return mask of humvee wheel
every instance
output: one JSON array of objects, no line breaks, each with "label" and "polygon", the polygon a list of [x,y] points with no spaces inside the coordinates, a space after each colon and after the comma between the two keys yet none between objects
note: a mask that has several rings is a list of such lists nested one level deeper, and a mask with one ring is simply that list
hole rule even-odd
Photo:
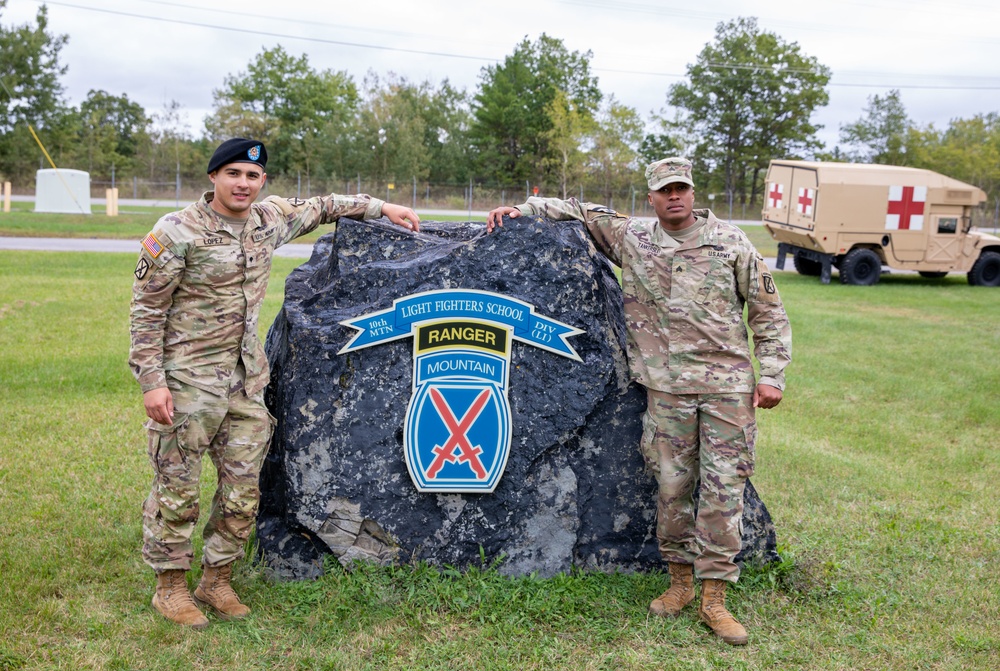
[{"label": "humvee wheel", "polygon": [[945,277],[948,274],[947,271],[918,271],[918,274],[922,277],[930,279],[937,279]]},{"label": "humvee wheel", "polygon": [[807,276],[820,276],[822,269],[822,263],[811,259],[808,259],[798,254],[794,255],[793,264],[795,269],[799,274]]},{"label": "humvee wheel", "polygon": [[850,251],[843,259],[839,268],[841,281],[845,284],[867,286],[876,284],[880,278],[881,270],[881,260],[875,252],[866,248],[857,248]]},{"label": "humvee wheel", "polygon": [[969,284],[976,286],[987,286],[996,287],[1000,286],[1000,253],[992,251],[984,251],[973,265],[967,275]]}]

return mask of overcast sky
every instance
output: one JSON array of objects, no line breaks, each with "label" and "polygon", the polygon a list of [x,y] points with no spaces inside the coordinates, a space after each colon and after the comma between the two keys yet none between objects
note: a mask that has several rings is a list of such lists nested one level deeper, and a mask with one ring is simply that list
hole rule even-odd
[{"label": "overcast sky", "polygon": [[[908,1],[904,0],[704,0],[698,3],[669,0],[512,0],[487,3],[464,0],[271,1],[255,0],[213,4],[228,9],[205,9],[193,0],[71,0],[48,2],[51,32],[70,36],[60,58],[69,69],[63,80],[69,102],[77,106],[92,88],[127,96],[153,113],[174,99],[186,110],[192,134],[201,135],[204,116],[212,109],[212,91],[221,87],[226,76],[244,71],[258,53],[279,44],[295,56],[306,54],[313,69],[346,70],[359,85],[368,69],[383,75],[391,71],[415,81],[449,79],[453,85],[475,91],[483,67],[503,60],[525,36],[533,41],[542,33],[561,39],[570,50],[593,51],[591,65],[602,90],[647,116],[665,108],[668,85],[683,79],[687,67],[714,36],[717,24],[741,16],[756,16],[761,28],[775,33],[831,69],[830,103],[813,117],[825,127],[819,137],[831,147],[837,142],[839,125],[859,120],[870,96],[898,89],[911,121],[944,129],[950,120],[1000,111],[1000,3],[995,0]],[[33,21],[41,1],[10,0],[0,20],[7,27]]]}]

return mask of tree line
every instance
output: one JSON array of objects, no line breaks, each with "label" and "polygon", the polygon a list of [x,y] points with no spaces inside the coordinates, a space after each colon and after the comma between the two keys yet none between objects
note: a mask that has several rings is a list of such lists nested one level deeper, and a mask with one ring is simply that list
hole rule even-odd
[{"label": "tree line", "polygon": [[213,148],[225,138],[240,136],[262,139],[269,149],[268,175],[286,186],[294,180],[331,191],[354,183],[411,185],[429,194],[431,185],[477,186],[517,193],[528,185],[541,185],[545,194],[566,197],[585,193],[588,200],[610,203],[646,189],[641,174],[645,163],[677,153],[694,159],[701,193],[716,193],[745,206],[760,203],[764,175],[771,158],[797,158],[894,164],[929,168],[984,188],[994,201],[1000,194],[1000,115],[994,113],[953,120],[943,129],[916,124],[907,117],[898,89],[870,97],[859,120],[840,126],[840,144],[830,151],[818,139],[813,113],[827,104],[830,69],[778,35],[760,28],[754,18],[742,17],[718,24],[714,37],[687,67],[685,79],[665,89],[665,102],[673,112],[645,116],[601,91],[591,67],[592,52],[569,51],[560,39],[543,34],[534,41],[524,38],[502,62],[484,67],[475,90],[369,71],[359,80],[347,71],[321,70],[281,46],[261,50],[241,72],[228,75],[214,92],[214,107],[198,137],[186,130],[180,105],[174,101],[152,113],[122,94],[92,89],[79,107],[66,104],[60,78],[67,70],[58,58],[69,37],[49,32],[46,6],[40,6],[33,24],[6,26],[2,22],[6,0],[0,4],[0,177],[28,189],[38,167],[49,167],[30,131],[34,130],[58,166],[87,170],[95,181],[172,185],[179,179],[204,186],[204,167]]}]

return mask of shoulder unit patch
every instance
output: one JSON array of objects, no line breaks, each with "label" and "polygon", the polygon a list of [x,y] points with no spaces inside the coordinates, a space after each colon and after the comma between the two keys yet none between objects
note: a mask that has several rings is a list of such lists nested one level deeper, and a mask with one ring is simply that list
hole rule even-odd
[{"label": "shoulder unit patch", "polygon": [[757,268],[758,282],[757,293],[758,301],[765,303],[778,303],[780,300],[777,289],[770,270],[764,260],[758,256],[757,263]]},{"label": "shoulder unit patch", "polygon": [[148,271],[149,271],[150,265],[149,261],[144,257],[140,256],[136,267],[134,271],[134,274],[137,280],[142,280],[145,276]]}]

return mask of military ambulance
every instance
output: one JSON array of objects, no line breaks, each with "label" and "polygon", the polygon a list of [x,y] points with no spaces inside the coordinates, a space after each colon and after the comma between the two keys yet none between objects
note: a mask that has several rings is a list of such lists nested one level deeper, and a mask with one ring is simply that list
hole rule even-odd
[{"label": "military ambulance", "polygon": [[830,282],[831,266],[838,269],[843,284],[872,285],[878,282],[883,267],[918,271],[923,277],[940,278],[951,272],[966,272],[971,285],[1000,287],[1000,238],[971,229],[972,209],[987,199],[983,190],[928,170],[884,165],[776,160],[771,161],[766,178],[763,224],[779,244],[776,268],[783,269],[786,256],[792,254],[794,266],[800,274],[819,276],[824,284]]}]

